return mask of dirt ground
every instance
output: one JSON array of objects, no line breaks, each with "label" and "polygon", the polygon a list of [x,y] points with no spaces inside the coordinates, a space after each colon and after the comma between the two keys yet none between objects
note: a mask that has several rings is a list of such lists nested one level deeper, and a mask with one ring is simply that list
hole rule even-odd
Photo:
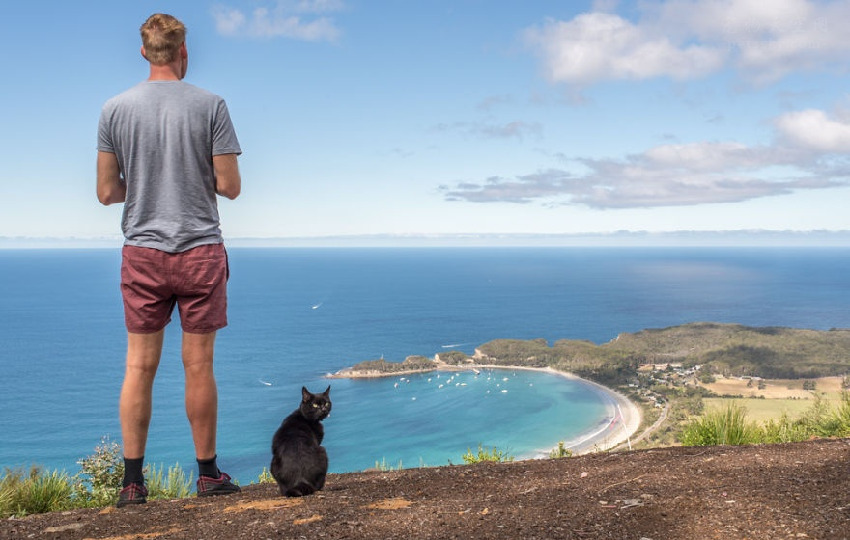
[{"label": "dirt ground", "polygon": [[593,538],[642,540],[755,539],[805,538],[831,540],[850,539],[850,439],[833,439],[791,444],[742,447],[679,447],[595,454],[565,459],[330,475],[324,492],[300,499],[282,499],[272,484],[248,486],[238,495],[203,500],[195,498],[171,501],[152,501],[140,507],[81,510],[0,521],[0,538],[135,539],[229,539],[233,538],[344,539],[586,539]]}]

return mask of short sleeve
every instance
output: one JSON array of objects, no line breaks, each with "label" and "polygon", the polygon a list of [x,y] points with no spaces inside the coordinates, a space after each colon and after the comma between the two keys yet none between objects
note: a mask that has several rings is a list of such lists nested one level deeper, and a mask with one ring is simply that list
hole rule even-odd
[{"label": "short sleeve", "polygon": [[216,110],[213,127],[212,155],[233,154],[240,155],[242,151],[225,102],[222,98],[219,102]]},{"label": "short sleeve", "polygon": [[111,123],[111,108],[108,102],[102,109],[99,119],[98,126],[97,148],[99,151],[115,153],[114,143],[113,142],[110,123]]}]

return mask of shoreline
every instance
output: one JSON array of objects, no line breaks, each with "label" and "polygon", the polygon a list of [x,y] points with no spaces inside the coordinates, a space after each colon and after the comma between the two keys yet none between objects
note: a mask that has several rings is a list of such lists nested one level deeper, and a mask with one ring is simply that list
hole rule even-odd
[{"label": "shoreline", "polygon": [[481,364],[451,365],[439,362],[433,370],[404,370],[392,372],[341,370],[333,374],[328,374],[326,378],[369,379],[428,373],[434,371],[471,371],[475,369],[492,369],[537,371],[584,383],[594,390],[604,401],[607,411],[607,417],[591,431],[582,433],[570,439],[560,439],[555,441],[550,449],[537,451],[534,455],[516,458],[518,459],[537,459],[547,457],[551,448],[556,448],[560,440],[576,455],[608,450],[621,444],[630,442],[631,437],[638,431],[642,418],[641,410],[636,404],[620,393],[603,385],[551,367],[541,368],[537,367]]}]

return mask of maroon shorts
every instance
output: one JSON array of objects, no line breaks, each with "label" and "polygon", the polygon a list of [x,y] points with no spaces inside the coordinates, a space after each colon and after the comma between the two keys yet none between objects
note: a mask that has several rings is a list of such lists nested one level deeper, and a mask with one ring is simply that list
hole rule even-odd
[{"label": "maroon shorts", "polygon": [[227,305],[226,288],[229,271],[226,251],[222,243],[198,246],[183,253],[169,253],[150,248],[124,245],[122,253],[121,287],[124,304],[126,326],[129,332],[142,334],[159,332],[169,323],[175,304],[178,308],[182,327],[185,332],[201,334],[215,331],[227,325],[226,309]]}]

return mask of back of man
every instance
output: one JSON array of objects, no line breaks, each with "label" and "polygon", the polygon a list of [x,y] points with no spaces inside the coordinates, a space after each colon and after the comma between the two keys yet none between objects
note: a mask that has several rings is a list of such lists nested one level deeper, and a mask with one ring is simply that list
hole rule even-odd
[{"label": "back of man", "polygon": [[200,245],[222,242],[216,199],[212,156],[241,153],[224,99],[180,80],[155,80],[143,82],[105,103],[99,129],[99,151],[115,152],[128,189],[121,225],[128,245],[153,248],[169,252],[181,252]]},{"label": "back of man", "polygon": [[198,496],[223,495],[240,491],[227,474],[218,470],[216,458],[217,388],[213,370],[215,333],[226,325],[226,286],[229,270],[219,225],[216,194],[236,199],[242,187],[236,157],[242,153],[225,103],[220,97],[183,82],[188,65],[184,25],[171,15],[154,14],[141,26],[142,54],[149,62],[149,79],[108,101],[102,109],[98,129],[97,196],[102,204],[125,203],[122,220],[125,242],[122,253],[121,286],[128,337],[126,368],[119,405],[123,442],[125,475],[117,506],[143,504],[148,496],[142,469],[152,409],[152,387],[161,357],[164,331],[176,306],[179,310],[183,334],[182,355],[185,377],[185,402],[199,469],[197,488]]}]

